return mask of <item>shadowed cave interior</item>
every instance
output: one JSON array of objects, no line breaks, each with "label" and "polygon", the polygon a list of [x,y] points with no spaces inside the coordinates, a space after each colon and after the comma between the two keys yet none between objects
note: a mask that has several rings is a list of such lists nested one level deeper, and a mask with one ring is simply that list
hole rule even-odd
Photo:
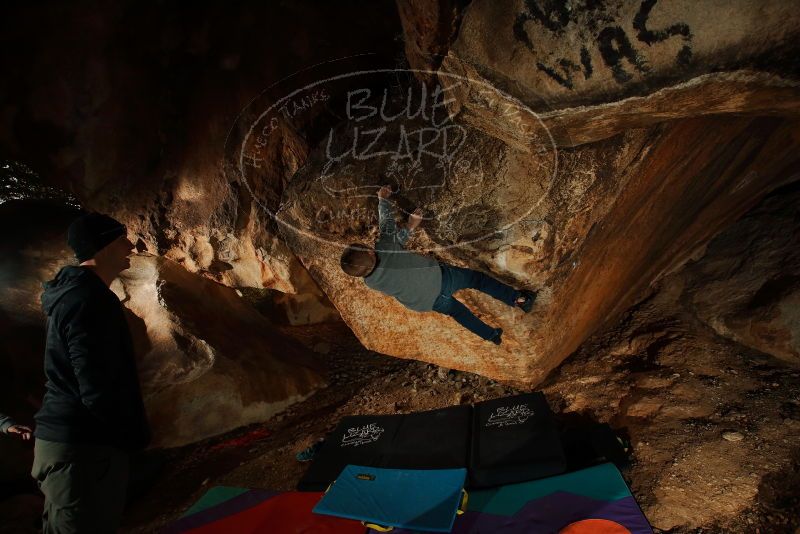
[{"label": "shadowed cave interior", "polygon": [[[723,3],[655,0],[423,0],[318,2],[302,1],[235,4],[10,2],[0,7],[0,248],[0,411],[30,426],[44,394],[45,317],[40,306],[42,284],[76,259],[66,243],[66,228],[83,210],[105,212],[125,224],[135,249],[130,266],[110,287],[124,305],[153,439],[150,449],[136,456],[122,532],[155,532],[170,524],[213,485],[292,491],[309,466],[295,459],[350,414],[406,414],[542,390],[562,431],[604,422],[629,444],[629,466],[621,472],[655,532],[793,532],[800,527],[800,133],[800,15],[792,2],[736,0]],[[407,249],[538,294],[529,314],[469,288],[456,295],[479,319],[504,331],[499,346],[483,340],[441,313],[413,311],[342,272],[339,259],[345,245],[378,239],[377,191],[390,184],[398,226],[420,207],[423,218]],[[43,499],[30,476],[33,444],[0,435],[0,532],[37,532]]]}]

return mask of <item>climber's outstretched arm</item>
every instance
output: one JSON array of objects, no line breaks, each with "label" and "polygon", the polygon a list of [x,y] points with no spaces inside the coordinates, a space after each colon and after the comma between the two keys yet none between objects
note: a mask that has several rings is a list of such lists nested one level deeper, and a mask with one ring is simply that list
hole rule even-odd
[{"label": "climber's outstretched arm", "polygon": [[394,235],[397,231],[396,223],[394,217],[394,211],[391,202],[387,199],[392,193],[391,189],[388,185],[384,185],[378,192],[378,200],[379,229],[381,235]]},{"label": "climber's outstretched arm", "polygon": [[397,232],[397,239],[400,244],[404,246],[412,234],[421,223],[423,213],[421,208],[417,208],[409,217],[406,226]]}]

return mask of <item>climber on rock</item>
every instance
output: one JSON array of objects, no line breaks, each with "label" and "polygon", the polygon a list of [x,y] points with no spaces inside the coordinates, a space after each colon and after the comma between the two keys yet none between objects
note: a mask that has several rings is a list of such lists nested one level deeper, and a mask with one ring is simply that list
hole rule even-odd
[{"label": "climber on rock", "polygon": [[397,229],[391,204],[388,198],[393,193],[389,186],[384,185],[378,192],[378,207],[380,236],[374,248],[358,243],[350,244],[342,254],[340,262],[344,272],[355,277],[362,277],[368,287],[393,297],[409,309],[420,312],[433,311],[450,316],[464,327],[485,340],[500,345],[502,329],[489,326],[478,318],[462,303],[452,296],[457,290],[469,288],[477,289],[511,306],[519,307],[526,312],[530,311],[536,298],[536,292],[515,289],[479,271],[452,266],[423,255],[404,250],[411,233],[421,224],[422,212],[419,208],[410,215],[406,227]]}]

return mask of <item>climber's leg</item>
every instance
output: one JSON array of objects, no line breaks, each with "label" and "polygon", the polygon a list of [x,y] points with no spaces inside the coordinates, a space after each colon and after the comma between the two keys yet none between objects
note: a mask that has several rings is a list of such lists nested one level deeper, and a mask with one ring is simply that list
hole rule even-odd
[{"label": "climber's leg", "polygon": [[452,317],[462,326],[485,340],[493,340],[499,336],[498,330],[486,324],[477,317],[462,303],[453,297],[449,296],[439,295],[434,305],[433,310]]},{"label": "climber's leg", "polygon": [[470,288],[478,290],[493,297],[510,306],[517,306],[517,299],[521,296],[520,292],[512,287],[497,280],[479,271],[447,265],[443,265],[443,271],[447,269],[450,280],[450,289],[452,294],[460,289]]}]

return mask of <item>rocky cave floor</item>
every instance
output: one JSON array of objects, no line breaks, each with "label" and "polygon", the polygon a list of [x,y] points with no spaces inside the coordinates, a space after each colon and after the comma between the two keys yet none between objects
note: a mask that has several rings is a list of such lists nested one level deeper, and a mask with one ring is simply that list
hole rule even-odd
[{"label": "rocky cave floor", "polygon": [[[560,421],[575,420],[607,422],[632,443],[632,465],[622,473],[657,532],[794,532],[800,524],[800,373],[749,349],[712,335],[685,317],[655,314],[652,300],[635,308],[615,330],[594,338],[541,386]],[[345,415],[374,413],[387,414],[426,410],[515,394],[522,390],[478,376],[419,362],[394,359],[366,350],[343,324],[333,324],[286,328],[325,360],[330,374],[329,386],[262,425],[251,426],[189,446],[160,453],[165,462],[153,485],[133,501],[125,517],[125,532],[154,532],[179,516],[211,486],[221,485],[292,490],[309,464],[297,462],[294,455],[325,435]],[[229,445],[235,439],[257,436],[262,436],[246,445]]]}]

